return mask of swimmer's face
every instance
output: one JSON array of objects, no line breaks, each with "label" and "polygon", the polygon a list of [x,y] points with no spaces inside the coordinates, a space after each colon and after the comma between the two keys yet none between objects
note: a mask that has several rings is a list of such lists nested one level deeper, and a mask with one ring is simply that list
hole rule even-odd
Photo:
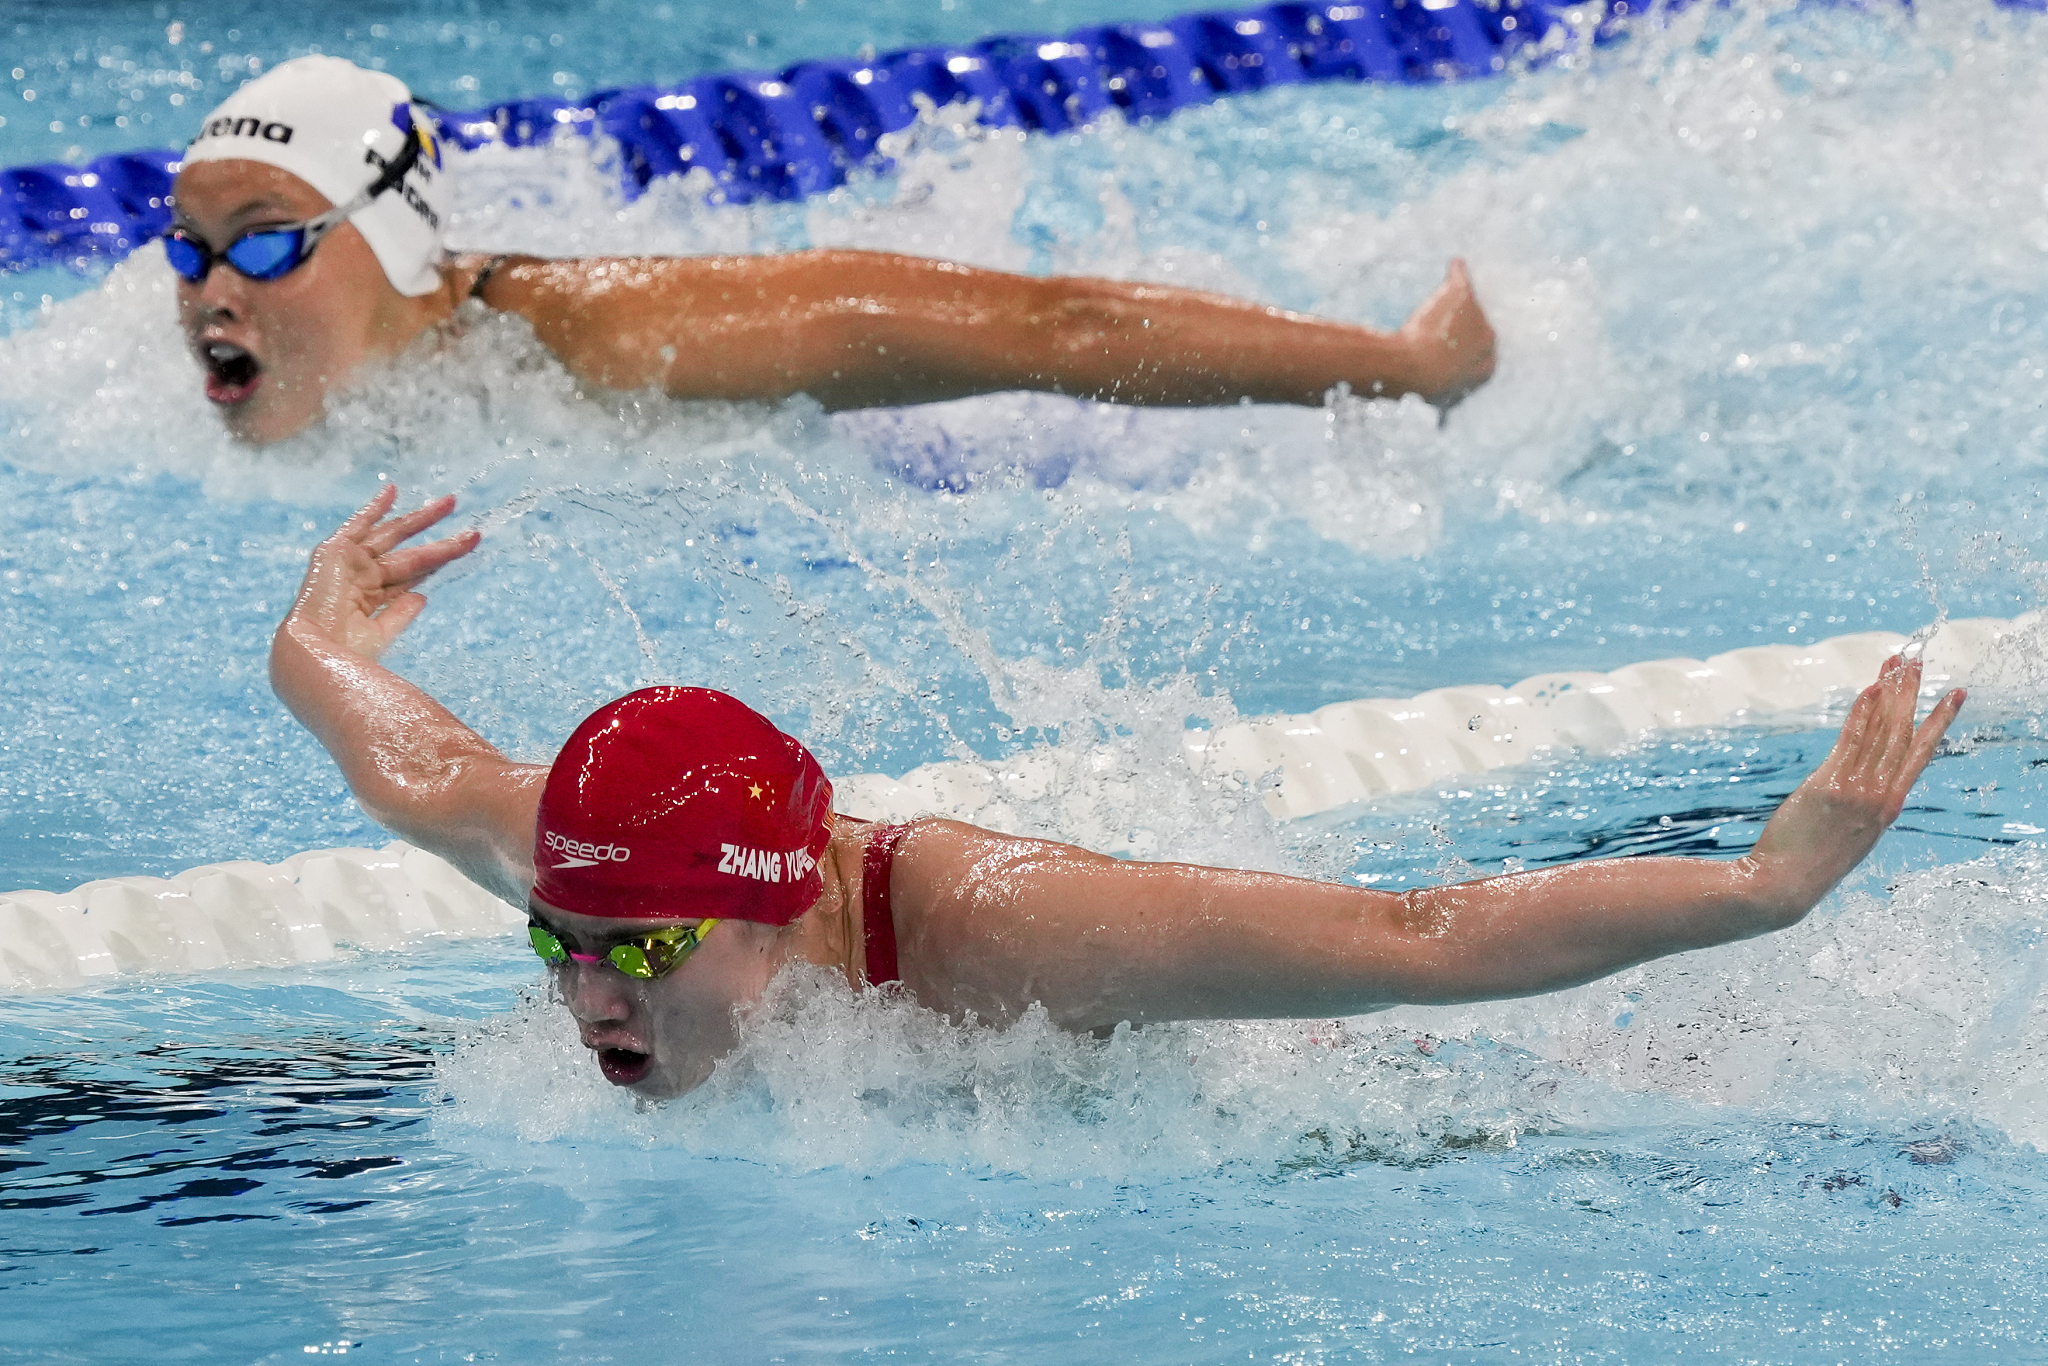
[{"label": "swimmer's face", "polygon": [[[218,260],[202,283],[177,282],[180,321],[189,347],[204,370],[206,393],[235,437],[258,444],[297,434],[321,418],[327,396],[365,362],[396,355],[433,320],[420,300],[408,299],[392,286],[368,245],[352,224],[344,223],[325,236],[300,266],[274,281],[252,281]],[[278,168],[248,160],[198,162],[180,173],[175,188],[177,224],[219,252],[249,230],[303,221],[331,207],[329,201],[301,179]]]},{"label": "swimmer's face", "polygon": [[[688,959],[660,978],[635,979],[608,963],[565,963],[550,969],[561,995],[578,1024],[581,1038],[608,1081],[655,1100],[675,1096],[699,1086],[737,1042],[738,1016],[760,999],[782,962],[780,932],[773,927],[736,919],[721,919]],[[574,951],[601,957],[611,947],[656,929],[691,921],[673,919],[627,920],[586,916],[559,910],[535,900],[529,913]]]}]

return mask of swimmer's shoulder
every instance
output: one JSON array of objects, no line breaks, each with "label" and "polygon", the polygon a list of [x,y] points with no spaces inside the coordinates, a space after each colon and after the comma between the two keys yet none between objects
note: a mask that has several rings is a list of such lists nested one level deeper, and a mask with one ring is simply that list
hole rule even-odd
[{"label": "swimmer's shoulder", "polygon": [[456,256],[451,264],[456,296],[464,300],[476,300],[490,307],[502,307],[493,303],[490,294],[491,287],[509,266],[535,259],[511,254],[475,254]]},{"label": "swimmer's shoulder", "polygon": [[565,310],[591,301],[597,294],[615,292],[619,286],[645,282],[649,265],[671,266],[683,258],[552,258],[513,253],[479,254],[453,256],[449,265],[449,290],[457,303],[475,300],[491,310],[521,314],[537,324],[563,316]]}]

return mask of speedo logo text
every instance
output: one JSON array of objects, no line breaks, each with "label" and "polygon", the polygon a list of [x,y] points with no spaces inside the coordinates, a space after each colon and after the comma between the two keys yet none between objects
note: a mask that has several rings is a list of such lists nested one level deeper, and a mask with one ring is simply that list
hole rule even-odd
[{"label": "speedo logo text", "polygon": [[772,883],[798,880],[816,866],[816,861],[806,850],[772,851],[721,843],[721,858],[717,872]]},{"label": "speedo logo text", "polygon": [[629,847],[613,843],[597,844],[569,839],[555,832],[546,832],[543,836],[543,844],[550,852],[562,856],[563,861],[552,866],[557,869],[587,867],[606,862],[626,862],[631,852]]}]

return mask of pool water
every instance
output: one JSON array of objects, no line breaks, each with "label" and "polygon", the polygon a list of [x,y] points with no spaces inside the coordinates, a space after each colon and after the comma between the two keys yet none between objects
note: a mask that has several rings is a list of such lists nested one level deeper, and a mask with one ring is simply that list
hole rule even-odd
[{"label": "pool water", "polygon": [[[383,838],[266,687],[262,652],[314,541],[389,476],[417,496],[454,488],[486,546],[446,576],[396,663],[512,753],[543,758],[597,701],[646,681],[721,685],[776,715],[844,774],[1058,747],[1119,780],[1016,813],[1021,827],[1114,850],[1400,885],[1596,853],[1740,851],[1830,738],[1806,724],[1660,736],[1618,756],[1568,756],[1286,825],[1186,769],[1183,727],[1345,699],[2025,610],[2043,604],[2048,171],[2037,20],[1972,3],[1700,9],[1586,62],[1445,89],[1300,88],[1057,140],[978,133],[942,114],[909,138],[894,171],[808,205],[712,209],[681,185],[626,203],[582,146],[482,157],[464,169],[458,240],[565,253],[877,245],[1015,269],[1162,278],[1391,326],[1464,254],[1503,336],[1500,376],[1441,424],[1419,404],[1140,413],[1018,395],[873,415],[581,394],[520,326],[488,318],[368,379],[316,434],[258,453],[222,439],[170,323],[170,275],[154,250],[92,280],[49,272],[0,279],[0,606],[12,702],[0,727],[0,883],[37,888]],[[1979,698],[1874,861],[1796,930],[1529,1001],[1348,1020],[1171,1027],[1079,1041],[1043,1025],[974,1031],[792,977],[705,1093],[641,1112],[595,1077],[514,942],[431,945],[295,969],[152,978],[0,1003],[0,1275],[10,1311],[0,1361],[737,1359],[1993,1362],[2047,1357],[2048,757],[2038,685]],[[0,136],[5,165],[177,141],[242,72],[316,47],[384,63],[448,105],[1167,10],[809,1],[744,21],[676,6],[362,8],[359,21],[240,8],[6,9],[22,70]]]}]

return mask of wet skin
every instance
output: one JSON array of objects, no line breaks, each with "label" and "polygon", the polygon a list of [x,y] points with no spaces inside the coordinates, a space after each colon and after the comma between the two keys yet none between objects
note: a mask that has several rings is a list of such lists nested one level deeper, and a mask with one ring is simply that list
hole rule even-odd
[{"label": "wet skin", "polygon": [[[401,295],[392,285],[356,227],[345,222],[328,234],[296,269],[273,281],[254,281],[219,261],[200,284],[177,281],[179,320],[186,342],[205,373],[206,392],[235,438],[254,443],[277,441],[303,430],[322,418],[327,396],[366,363],[396,356],[421,332],[454,310],[445,290],[416,299]],[[231,160],[197,163],[182,172],[176,183],[176,224],[218,252],[250,230],[301,222],[333,206],[297,176],[261,163]]]},{"label": "wet skin", "polygon": [[[830,409],[915,404],[1018,388],[1145,405],[1320,404],[1333,384],[1388,398],[1412,392],[1446,409],[1493,374],[1495,340],[1461,261],[1452,260],[1443,283],[1396,332],[1383,332],[1193,290],[1086,278],[1034,278],[882,252],[822,249],[767,256],[546,261],[511,257],[478,294],[487,307],[523,316],[573,375],[603,389],[657,388],[675,398],[773,402],[805,392]],[[452,316],[481,276],[487,257],[451,260],[436,291],[411,299],[394,289],[355,227],[344,224],[319,244],[304,265],[272,282],[255,282],[218,265],[200,285],[179,284],[180,316],[191,348],[207,372],[207,391],[236,436],[259,444],[291,436],[321,419],[327,395],[365,363],[397,355],[415,338]],[[199,162],[180,174],[176,190],[179,225],[217,250],[251,229],[304,221],[330,202],[294,175],[256,161]]]}]

